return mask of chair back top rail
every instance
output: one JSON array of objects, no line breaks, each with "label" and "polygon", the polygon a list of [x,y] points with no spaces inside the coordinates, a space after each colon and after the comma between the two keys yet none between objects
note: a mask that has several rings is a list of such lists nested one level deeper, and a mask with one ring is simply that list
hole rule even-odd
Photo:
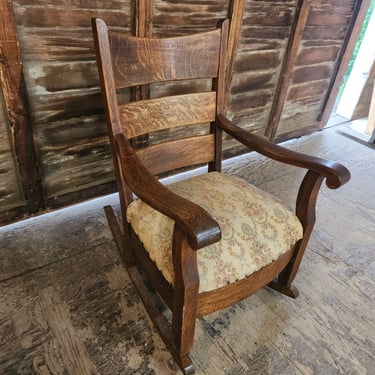
[{"label": "chair back top rail", "polygon": [[121,88],[157,82],[189,79],[208,78],[212,78],[218,76],[218,70],[220,53],[221,31],[219,28],[214,30],[192,35],[167,38],[142,38],[130,36],[126,36],[115,32],[109,32],[109,41],[112,58],[114,76],[117,88]]}]

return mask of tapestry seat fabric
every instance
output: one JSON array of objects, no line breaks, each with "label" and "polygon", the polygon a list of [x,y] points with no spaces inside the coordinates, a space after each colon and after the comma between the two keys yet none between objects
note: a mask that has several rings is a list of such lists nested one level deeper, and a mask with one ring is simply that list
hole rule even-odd
[{"label": "tapestry seat fabric", "polygon": [[[222,239],[214,244],[198,250],[198,268],[200,280],[200,292],[207,292],[224,286],[246,277],[272,262],[290,249],[303,235],[302,225],[297,217],[281,202],[276,198],[241,179],[224,173],[212,172],[168,185],[169,189],[181,196],[203,207],[218,223],[222,232]],[[127,211],[127,219],[152,259],[167,281],[173,285],[174,276],[172,260],[172,238],[174,223],[171,219],[155,210],[141,200],[137,199],[130,204]]]}]

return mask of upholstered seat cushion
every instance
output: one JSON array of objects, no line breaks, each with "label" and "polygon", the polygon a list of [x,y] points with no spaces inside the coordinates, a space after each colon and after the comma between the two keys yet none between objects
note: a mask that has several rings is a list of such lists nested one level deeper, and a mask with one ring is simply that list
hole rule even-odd
[{"label": "upholstered seat cushion", "polygon": [[[167,186],[173,191],[183,197],[188,199],[202,207],[216,219],[222,231],[222,240],[198,251],[198,268],[200,279],[200,292],[210,291],[236,281],[250,275],[279,257],[290,249],[292,245],[302,237],[302,226],[298,219],[287,207],[274,197],[241,179],[222,173],[212,172]],[[141,200],[135,200],[129,206],[127,212],[127,219],[136,233],[151,257],[168,282],[173,284],[173,273],[171,243],[174,223],[171,219],[153,209]]]}]

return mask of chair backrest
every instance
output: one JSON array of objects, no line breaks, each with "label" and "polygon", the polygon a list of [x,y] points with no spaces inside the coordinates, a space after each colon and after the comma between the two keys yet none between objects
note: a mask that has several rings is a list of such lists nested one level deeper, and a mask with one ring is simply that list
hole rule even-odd
[{"label": "chair backrest", "polygon": [[[137,154],[144,164],[154,175],[188,166],[208,163],[210,170],[220,170],[221,150],[221,134],[214,126],[216,115],[225,112],[224,93],[225,60],[228,32],[228,20],[221,22],[217,29],[188,36],[161,38],[143,38],[125,35],[110,31],[109,32],[103,20],[93,19],[93,25],[99,71],[105,101],[110,137],[122,132],[130,140],[135,137],[162,131],[179,135],[184,134],[183,138],[172,139],[136,150]],[[119,89],[143,85],[182,80],[189,80],[188,87],[188,92],[178,94],[174,88],[171,95],[119,104],[116,94]],[[205,124],[207,131],[201,135],[185,137],[190,131],[184,127],[195,125],[194,130],[198,124]],[[199,80],[195,86],[190,80]]]}]

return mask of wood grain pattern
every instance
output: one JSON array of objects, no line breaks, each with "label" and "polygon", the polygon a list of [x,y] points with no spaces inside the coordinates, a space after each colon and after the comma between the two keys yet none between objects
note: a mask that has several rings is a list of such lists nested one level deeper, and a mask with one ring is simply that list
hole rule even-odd
[{"label": "wood grain pattern", "polygon": [[[361,18],[357,17],[359,8],[366,9],[366,3],[353,0],[340,3],[340,11],[337,7],[337,2],[333,0],[329,2],[311,1],[311,10],[309,14],[298,51],[297,58],[294,70],[304,67],[320,66],[323,70],[330,72],[326,79],[317,78],[306,83],[291,82],[287,99],[284,105],[287,109],[282,113],[277,133],[277,139],[285,138],[298,133],[302,133],[301,120],[304,120],[305,133],[312,132],[325,126],[328,117],[322,118],[321,113],[326,106],[329,94],[332,90],[332,96],[329,105],[331,109],[338,91],[332,89],[333,85],[337,88],[340,84],[340,78],[337,78],[337,72],[342,61],[349,37],[353,31],[353,36],[358,34],[353,28],[353,23],[357,18],[359,23]],[[302,98],[308,98],[317,104],[301,111]],[[306,85],[312,91],[310,95]],[[327,117],[330,110],[326,110]],[[294,121],[293,117],[299,120]],[[311,111],[308,115],[307,111]]]},{"label": "wood grain pattern", "polygon": [[[123,38],[121,34],[115,33],[109,33],[109,41],[111,50],[114,72],[114,76],[117,88],[129,87],[138,84],[146,84],[156,82],[179,80],[197,78],[211,78],[217,76],[218,63],[215,64],[206,62],[218,61],[217,47],[209,49],[208,46],[219,46],[220,34],[217,30],[207,31],[200,39],[193,35],[184,37],[166,38]],[[195,49],[198,45],[200,49]],[[124,50],[128,52],[124,55]],[[151,66],[149,61],[153,61]],[[184,51],[183,55],[180,51]]]},{"label": "wood grain pattern", "polygon": [[9,210],[15,207],[24,206],[25,202],[22,196],[22,193],[18,179],[14,172],[16,168],[13,151],[11,147],[11,140],[9,132],[9,125],[7,119],[6,111],[1,92],[0,93],[0,174],[1,178],[0,197],[0,206],[5,210]]},{"label": "wood grain pattern", "polygon": [[189,166],[201,164],[206,164],[214,160],[214,144],[215,140],[213,134],[206,135],[192,138],[186,138],[182,139],[150,146],[146,148],[138,149],[137,154],[146,167],[155,175]]},{"label": "wood grain pattern", "polygon": [[36,212],[44,207],[44,200],[41,183],[41,175],[33,138],[29,108],[29,103],[26,91],[22,64],[21,53],[16,34],[14,15],[12,10],[10,1],[2,0],[0,4],[3,16],[0,25],[0,41],[1,45],[0,68],[1,86],[9,127],[6,132],[11,135],[10,148],[14,153],[20,187],[16,186],[15,190],[22,189],[27,211],[31,214]]},{"label": "wood grain pattern", "polygon": [[[200,318],[196,324],[196,340],[191,353],[198,375],[280,374],[284,375],[333,374],[348,373],[363,375],[372,374],[375,345],[375,259],[373,234],[375,230],[373,188],[375,183],[374,154],[372,149],[339,134],[339,127],[287,142],[288,147],[296,151],[314,152],[321,157],[332,158],[346,163],[356,178],[336,192],[323,188],[318,200],[318,220],[296,281],[301,294],[296,301],[283,297],[268,288],[260,290],[250,298],[228,309]],[[9,226],[0,228],[0,345],[0,373],[5,375],[24,374],[61,374],[71,369],[69,358],[58,341],[68,332],[72,334],[86,364],[90,361],[94,373],[111,375],[123,373],[178,375],[179,371],[151,323],[123,266],[108,228],[102,207],[111,204],[119,211],[117,194],[71,207]],[[283,167],[253,153],[227,161],[223,167],[226,172],[238,175],[285,200],[290,205],[294,204],[295,189],[289,182],[301,178],[299,171]],[[343,218],[338,226],[335,218],[338,214]]]},{"label": "wood grain pattern", "polygon": [[209,123],[215,119],[216,97],[216,92],[207,92],[205,93],[199,93],[173,96],[165,98],[151,99],[146,101],[129,103],[119,106],[120,117],[122,124],[122,130],[129,139],[146,133],[150,133],[161,130],[189,125]]},{"label": "wood grain pattern", "polygon": [[311,5],[309,1],[304,2],[298,2],[297,6],[296,15],[294,19],[294,23],[291,28],[291,33],[282,65],[280,76],[276,90],[275,96],[270,113],[269,120],[264,134],[272,140],[274,140],[283,110],[284,103],[285,103],[289,86],[293,73],[296,64],[298,49],[300,45],[302,37],[302,31],[306,25],[309,14],[311,9]]},{"label": "wood grain pattern", "polygon": [[[241,33],[233,36],[233,47],[238,41],[238,51],[233,63],[233,78],[227,92],[229,99],[228,116],[241,126],[261,135],[265,132],[281,73],[281,65],[286,56],[286,47],[291,34],[291,26],[295,20],[297,2],[293,0],[281,1],[268,0],[258,1],[227,0],[209,1],[192,0],[184,3],[166,0],[139,0],[138,14],[135,10],[137,1],[129,0],[106,1],[102,0],[69,0],[63,3],[52,0],[4,0],[1,4],[1,10],[11,9],[15,15],[15,24],[12,30],[20,47],[26,86],[21,91],[29,97],[30,107],[23,110],[30,115],[34,134],[30,137],[34,140],[42,175],[41,189],[46,192],[47,203],[52,201],[70,202],[67,194],[71,193],[71,203],[79,196],[82,200],[86,194],[95,194],[87,179],[81,181],[78,173],[74,173],[74,179],[67,180],[65,176],[71,172],[66,167],[82,171],[91,170],[91,180],[99,184],[108,184],[107,158],[102,159],[102,153],[97,154],[96,139],[104,136],[106,129],[101,117],[103,113],[94,61],[94,48],[90,26],[90,17],[99,16],[105,19],[113,31],[135,33],[137,28],[149,32],[152,27],[155,36],[170,36],[183,35],[214,28],[218,20],[231,16],[233,10],[244,17],[235,20],[231,27]],[[337,76],[339,82],[342,70],[335,74],[341,58],[345,66],[346,56],[342,52],[356,15],[355,8],[366,3],[353,0],[310,0],[313,9],[306,26],[302,31],[302,38],[299,50],[300,57],[311,57],[312,48],[326,57],[319,62],[307,59],[300,60],[293,71],[292,94],[285,103],[276,139],[281,140],[315,131],[323,124],[333,102],[321,98],[331,91],[333,98],[338,83],[333,86],[333,75]],[[224,155],[235,155],[242,151],[233,141],[225,139],[223,147]],[[83,159],[78,152],[65,164],[67,148],[78,149],[82,145],[88,154]],[[24,214],[27,210],[7,213],[8,207],[0,205],[0,216],[12,218]],[[173,93],[174,88],[153,87],[150,94],[156,98],[170,89]],[[50,158],[60,161],[54,171],[52,165],[48,165]],[[317,84],[320,88],[311,96],[307,95]],[[324,114],[321,124],[316,118],[323,110]],[[17,92],[17,86],[9,89],[10,95]],[[153,141],[159,142],[167,136],[166,131],[160,140],[154,137]],[[9,17],[2,17],[2,25],[9,21]],[[68,136],[70,126],[73,135],[70,141]],[[17,57],[11,64],[17,67]],[[104,191],[99,185],[96,192]],[[129,91],[123,95],[131,98]],[[357,24],[362,24],[359,16]]]}]

